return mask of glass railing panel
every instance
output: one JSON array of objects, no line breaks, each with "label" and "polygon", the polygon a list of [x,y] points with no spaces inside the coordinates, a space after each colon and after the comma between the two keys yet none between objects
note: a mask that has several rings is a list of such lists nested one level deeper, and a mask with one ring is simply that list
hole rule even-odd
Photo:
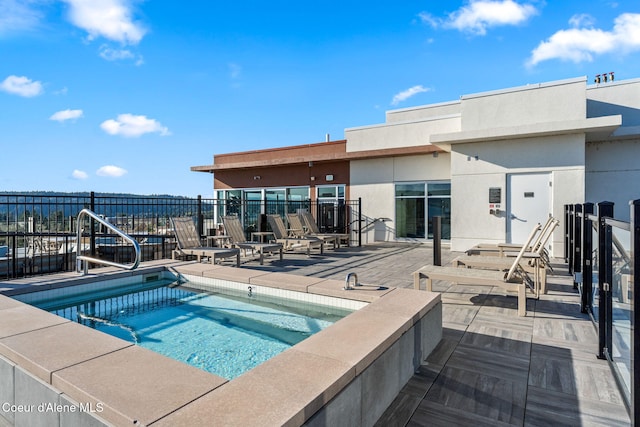
[{"label": "glass railing panel", "polygon": [[612,342],[611,357],[620,379],[626,390],[627,396],[630,396],[631,388],[630,380],[631,364],[631,296],[630,255],[631,251],[630,244],[630,232],[616,227],[612,227],[613,250],[612,255],[612,281],[611,285],[612,301]]}]

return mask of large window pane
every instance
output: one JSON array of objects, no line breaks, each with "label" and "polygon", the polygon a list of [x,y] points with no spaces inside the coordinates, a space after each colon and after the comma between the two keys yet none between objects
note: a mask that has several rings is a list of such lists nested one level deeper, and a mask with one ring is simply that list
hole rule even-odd
[{"label": "large window pane", "polygon": [[450,240],[451,235],[450,228],[451,221],[450,218],[450,198],[428,198],[428,238],[433,239],[432,219],[435,215],[441,217],[441,238],[445,240]]},{"label": "large window pane", "polygon": [[424,183],[418,183],[416,184],[396,184],[396,197],[424,197],[425,193],[425,188]]},{"label": "large window pane", "polygon": [[275,190],[268,189],[265,193],[266,202],[265,211],[266,214],[278,214],[284,217],[285,213],[285,189]]},{"label": "large window pane", "polygon": [[318,198],[336,198],[337,196],[337,190],[335,186],[330,186],[332,187],[318,187]]},{"label": "large window pane", "polygon": [[288,200],[291,201],[304,201],[309,200],[309,188],[307,187],[303,187],[299,188],[290,188],[286,191],[288,191]]},{"label": "large window pane", "polygon": [[259,224],[258,224],[261,212],[262,198],[262,193],[261,189],[256,191],[244,191],[245,200],[245,204],[244,223],[245,229],[248,233],[260,230],[259,229]]},{"label": "large window pane", "polygon": [[450,183],[428,183],[427,188],[427,193],[429,197],[434,196],[450,196],[451,192],[451,188]]},{"label": "large window pane", "polygon": [[425,198],[396,198],[396,236],[404,238],[425,238]]}]

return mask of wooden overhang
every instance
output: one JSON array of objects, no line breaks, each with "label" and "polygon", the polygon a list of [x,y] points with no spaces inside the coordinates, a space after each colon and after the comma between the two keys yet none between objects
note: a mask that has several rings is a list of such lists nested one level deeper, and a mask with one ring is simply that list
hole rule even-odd
[{"label": "wooden overhang", "polygon": [[427,154],[445,151],[440,148],[430,144],[406,147],[357,151],[351,152],[346,152],[346,140],[340,140],[313,144],[266,149],[216,155],[214,157],[214,165],[192,166],[190,171],[213,173],[217,171],[293,165],[311,162],[328,162],[345,161]]}]

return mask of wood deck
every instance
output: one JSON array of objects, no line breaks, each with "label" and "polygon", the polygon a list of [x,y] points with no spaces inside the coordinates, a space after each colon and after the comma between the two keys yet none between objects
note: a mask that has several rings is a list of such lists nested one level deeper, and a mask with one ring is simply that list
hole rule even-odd
[{"label": "wood deck", "polygon": [[435,353],[427,359],[416,376],[379,422],[380,426],[404,425],[411,426],[498,426],[507,425],[530,426],[582,426],[586,425],[627,426],[631,423],[607,361],[597,360],[597,332],[588,317],[580,313],[578,294],[573,288],[571,278],[561,264],[555,266],[556,275],[549,277],[549,292],[538,300],[528,300],[527,317],[517,317],[515,297],[502,296],[499,288],[487,289],[482,287],[458,286],[441,283],[433,289],[443,292],[444,307],[443,314],[444,337]]}]

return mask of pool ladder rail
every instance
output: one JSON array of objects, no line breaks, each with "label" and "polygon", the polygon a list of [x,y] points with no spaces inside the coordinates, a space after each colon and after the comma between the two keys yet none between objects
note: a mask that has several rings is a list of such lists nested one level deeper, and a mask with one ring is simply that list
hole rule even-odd
[{"label": "pool ladder rail", "polygon": [[[351,272],[349,273],[348,273],[345,279],[345,285],[343,289],[346,290],[353,290],[355,285],[355,287],[359,286],[363,286],[358,282],[358,277],[356,273],[355,272]],[[352,277],[354,278],[354,286],[351,286],[350,282]]]},{"label": "pool ladder rail", "polygon": [[[136,240],[106,220],[102,218],[90,209],[85,208],[80,211],[77,217],[76,265],[76,272],[81,272],[85,275],[88,274],[88,266],[89,262],[104,265],[130,270],[134,270],[139,266],[141,258],[141,252],[139,244]],[[87,215],[109,229],[126,241],[133,245],[135,253],[135,261],[130,265],[109,261],[84,255],[81,255],[82,247],[81,241],[83,229],[81,227],[82,222],[81,217]],[[84,266],[82,266],[82,261],[84,261]]]}]

